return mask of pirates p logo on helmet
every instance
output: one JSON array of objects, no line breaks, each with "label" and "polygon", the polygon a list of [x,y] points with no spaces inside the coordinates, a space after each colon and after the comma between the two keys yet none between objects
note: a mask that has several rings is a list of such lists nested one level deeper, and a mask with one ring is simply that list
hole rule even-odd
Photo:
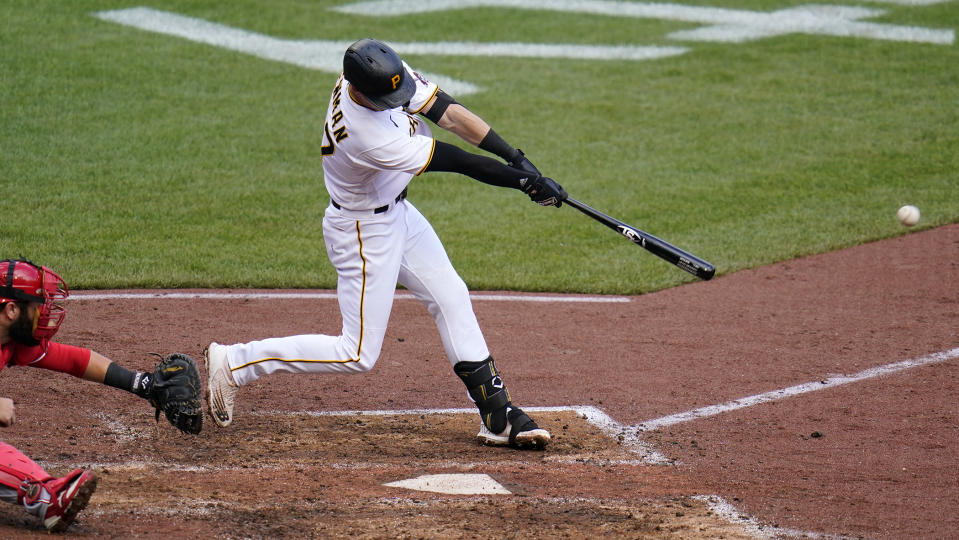
[{"label": "pirates p logo on helmet", "polygon": [[390,109],[402,106],[409,102],[415,92],[415,82],[408,74],[402,60],[394,50],[384,43],[373,39],[362,39],[352,44],[345,53],[343,62],[344,78],[380,109]]}]

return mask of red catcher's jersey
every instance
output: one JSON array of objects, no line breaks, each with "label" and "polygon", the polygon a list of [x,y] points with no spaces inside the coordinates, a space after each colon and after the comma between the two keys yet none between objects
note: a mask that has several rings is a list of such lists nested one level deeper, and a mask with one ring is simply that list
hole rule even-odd
[{"label": "red catcher's jersey", "polygon": [[67,373],[80,378],[86,370],[90,357],[90,349],[46,341],[36,346],[26,346],[13,341],[0,345],[0,370],[9,365],[27,365]]}]

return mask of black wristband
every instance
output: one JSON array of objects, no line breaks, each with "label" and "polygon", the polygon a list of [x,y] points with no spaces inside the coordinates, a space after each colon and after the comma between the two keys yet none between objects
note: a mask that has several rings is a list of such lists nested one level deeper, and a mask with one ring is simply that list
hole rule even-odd
[{"label": "black wristband", "polygon": [[511,163],[517,155],[518,151],[510,145],[503,139],[491,128],[484,138],[479,144],[478,148],[494,154],[502,158],[506,161]]},{"label": "black wristband", "polygon": [[146,384],[143,384],[147,374],[140,372],[133,372],[115,363],[111,363],[108,367],[103,382],[106,385],[127,391],[144,398],[148,396],[145,395]]}]

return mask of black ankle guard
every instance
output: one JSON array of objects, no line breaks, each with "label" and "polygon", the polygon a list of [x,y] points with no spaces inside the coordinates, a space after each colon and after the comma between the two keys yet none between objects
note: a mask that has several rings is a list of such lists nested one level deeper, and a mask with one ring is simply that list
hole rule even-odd
[{"label": "black ankle guard", "polygon": [[478,407],[481,418],[487,428],[493,433],[501,433],[507,428],[507,419],[506,410],[511,404],[508,391],[497,371],[492,358],[488,358],[481,362],[459,362],[453,366],[455,373],[459,376],[466,386],[470,397]]}]

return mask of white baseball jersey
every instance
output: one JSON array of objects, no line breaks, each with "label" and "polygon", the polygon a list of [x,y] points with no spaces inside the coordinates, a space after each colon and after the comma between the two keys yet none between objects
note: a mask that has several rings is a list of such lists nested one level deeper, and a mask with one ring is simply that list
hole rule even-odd
[{"label": "white baseball jersey", "polygon": [[376,208],[392,203],[408,184],[412,177],[420,173],[428,165],[435,144],[428,125],[416,115],[438,91],[438,87],[414,72],[404,63],[407,70],[416,83],[416,89],[408,107],[379,111],[371,110],[357,103],[349,94],[350,83],[340,76],[332,94],[324,125],[322,160],[326,188],[332,199],[344,208],[355,210]]}]

